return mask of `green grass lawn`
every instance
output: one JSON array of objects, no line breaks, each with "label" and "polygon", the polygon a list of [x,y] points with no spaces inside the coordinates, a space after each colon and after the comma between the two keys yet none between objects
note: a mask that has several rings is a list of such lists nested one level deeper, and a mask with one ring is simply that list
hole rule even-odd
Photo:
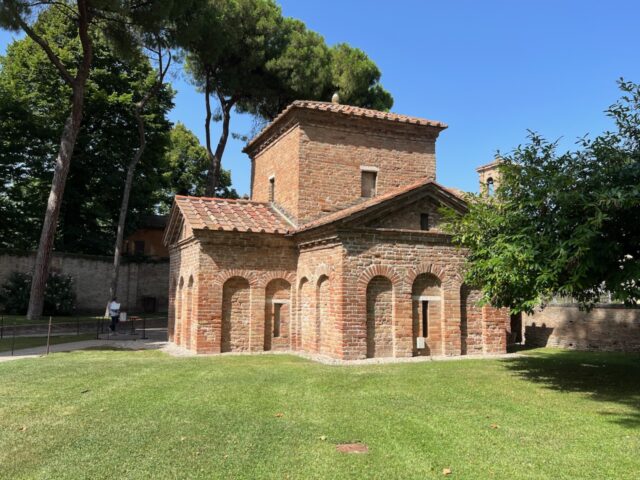
[{"label": "green grass lawn", "polygon": [[[277,355],[174,358],[157,351],[124,352],[92,350],[0,364],[0,477],[10,479],[32,478],[51,479],[297,478],[347,479],[352,478],[405,479],[444,478],[443,469],[449,468],[454,479],[638,479],[640,470],[640,356],[546,351],[518,358],[343,367],[321,365],[292,356]],[[368,454],[344,454],[335,451],[336,443],[356,441],[369,445]]]},{"label": "green grass lawn", "polygon": [[[11,351],[12,343],[14,343],[14,350],[36,347],[46,347],[47,339],[45,336],[35,336],[31,337],[17,337],[13,340],[11,337],[0,339],[0,352]],[[92,334],[68,335],[61,335],[51,336],[50,343],[52,345],[56,344],[80,341],[93,339],[97,338],[95,334],[91,333]]]}]

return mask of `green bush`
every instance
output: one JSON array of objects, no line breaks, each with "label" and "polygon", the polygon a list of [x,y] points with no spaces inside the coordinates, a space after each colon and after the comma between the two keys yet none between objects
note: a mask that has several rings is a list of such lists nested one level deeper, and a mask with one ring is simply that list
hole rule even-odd
[{"label": "green bush", "polygon": [[0,304],[3,305],[5,313],[12,314],[25,314],[27,310],[29,300],[31,281],[30,275],[18,272],[12,272],[5,283],[0,288]]},{"label": "green bush", "polygon": [[[71,315],[75,308],[76,299],[73,290],[73,278],[67,275],[63,275],[56,273],[50,273],[46,284],[43,315]],[[31,275],[18,272],[12,272],[7,280],[0,288],[0,304],[3,305],[5,313],[12,314],[22,315],[26,314],[28,307],[31,284]]]}]

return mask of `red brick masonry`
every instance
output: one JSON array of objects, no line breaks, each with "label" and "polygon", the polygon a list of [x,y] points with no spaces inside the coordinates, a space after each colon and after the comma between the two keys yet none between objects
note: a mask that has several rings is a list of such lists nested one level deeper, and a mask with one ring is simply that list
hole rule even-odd
[{"label": "red brick masonry", "polygon": [[[418,355],[451,355],[506,352],[507,312],[477,305],[478,294],[464,285],[460,273],[465,256],[438,227],[440,207],[447,206],[464,213],[466,206],[459,196],[435,183],[435,140],[445,124],[406,116],[319,102],[295,102],[246,147],[253,163],[252,201],[237,201],[177,196],[164,237],[171,254],[169,340],[199,353],[277,350],[310,352],[346,360],[374,357],[406,357]],[[361,171],[376,171],[376,197],[360,198]]]}]

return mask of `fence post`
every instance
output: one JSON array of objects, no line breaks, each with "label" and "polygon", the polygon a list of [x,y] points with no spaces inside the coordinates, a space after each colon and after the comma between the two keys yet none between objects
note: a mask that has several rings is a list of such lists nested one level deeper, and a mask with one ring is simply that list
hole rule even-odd
[{"label": "fence post", "polygon": [[11,352],[11,356],[15,355],[14,354],[15,339],[16,329],[16,323],[14,320],[12,336]]},{"label": "fence post", "polygon": [[0,315],[0,339],[3,339],[4,329],[4,319],[3,315]]},{"label": "fence post", "polygon": [[48,355],[50,350],[50,338],[52,323],[52,318],[50,315],[49,320],[48,328],[47,341],[47,346],[46,355]]},{"label": "fence post", "polygon": [[143,327],[142,330],[143,330],[142,334],[141,339],[147,339],[146,334],[146,317],[143,317],[142,319],[143,323]]}]

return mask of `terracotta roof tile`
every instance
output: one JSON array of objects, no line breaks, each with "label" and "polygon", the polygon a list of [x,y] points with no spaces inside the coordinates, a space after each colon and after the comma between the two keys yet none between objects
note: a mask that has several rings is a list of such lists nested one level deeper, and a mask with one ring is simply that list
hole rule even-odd
[{"label": "terracotta roof tile", "polygon": [[286,107],[278,116],[247,144],[244,150],[250,150],[263,136],[268,131],[285,116],[294,109],[304,109],[331,112],[353,117],[362,117],[371,118],[393,122],[433,127],[441,129],[446,129],[447,125],[442,122],[416,117],[388,112],[347,105],[325,102],[301,100],[296,100]]},{"label": "terracotta roof tile", "polygon": [[464,201],[455,193],[433,181],[426,178],[361,202],[355,205],[321,217],[296,228],[293,224],[269,203],[257,202],[246,200],[236,200],[200,197],[175,196],[175,205],[181,212],[186,222],[193,230],[208,230],[282,234],[293,234],[333,223],[354,216],[371,208],[426,186],[430,185],[459,205],[464,205]]},{"label": "terracotta roof tile", "polygon": [[182,213],[186,221],[193,229],[269,233],[285,233],[292,228],[285,217],[274,209],[270,204],[245,200],[236,200],[201,197],[175,196],[175,203]]}]

